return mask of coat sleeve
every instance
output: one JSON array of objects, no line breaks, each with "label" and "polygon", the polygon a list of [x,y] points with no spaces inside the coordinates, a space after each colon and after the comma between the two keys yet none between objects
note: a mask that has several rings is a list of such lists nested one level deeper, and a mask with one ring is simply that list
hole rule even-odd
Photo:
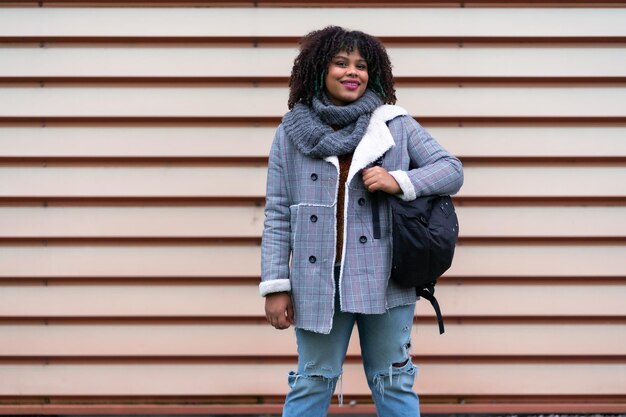
[{"label": "coat sleeve", "polygon": [[406,144],[411,163],[415,168],[408,171],[391,171],[390,174],[396,179],[403,192],[398,197],[404,200],[409,201],[421,196],[430,195],[453,195],[459,191],[464,181],[463,168],[460,160],[448,152],[417,122],[411,116],[400,118],[403,125],[403,130],[407,140]]},{"label": "coat sleeve", "polygon": [[266,192],[265,218],[262,239],[261,264],[262,274],[262,281],[259,286],[260,293],[263,297],[271,293],[291,290],[289,276],[290,238],[290,210],[284,168],[282,162],[281,140],[284,134],[280,126],[276,132],[269,156]]}]

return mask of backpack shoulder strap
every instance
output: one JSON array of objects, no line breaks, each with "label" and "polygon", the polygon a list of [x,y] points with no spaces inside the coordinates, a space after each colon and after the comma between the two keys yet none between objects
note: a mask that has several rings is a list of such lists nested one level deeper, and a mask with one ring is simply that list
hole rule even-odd
[{"label": "backpack shoulder strap", "polygon": [[437,300],[434,295],[434,284],[429,287],[425,288],[420,288],[416,287],[416,294],[428,300],[434,308],[437,318],[438,325],[440,334],[444,334],[444,325],[442,316],[440,308]]}]

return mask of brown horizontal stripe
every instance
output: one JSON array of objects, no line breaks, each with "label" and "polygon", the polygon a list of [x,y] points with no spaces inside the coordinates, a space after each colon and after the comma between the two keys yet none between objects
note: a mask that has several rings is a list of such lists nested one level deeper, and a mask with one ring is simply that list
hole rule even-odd
[{"label": "brown horizontal stripe", "polygon": [[[294,363],[297,357],[295,350],[294,355],[273,357],[253,356],[240,356],[236,357],[228,356],[153,356],[149,357],[135,356],[110,357],[106,356],[78,357],[0,357],[0,372],[3,365],[27,365],[31,364],[62,365],[80,364],[85,365],[107,364],[132,365],[178,365],[190,364],[219,365],[227,363],[235,365],[242,365],[246,364],[263,365]],[[542,364],[549,365],[586,364],[590,365],[601,364],[623,364],[626,359],[626,355],[589,357],[568,356],[505,356],[453,356],[454,360],[444,357],[422,357],[414,358],[415,365],[424,364],[448,364],[453,363],[460,366],[465,365],[488,364],[492,365],[521,364]],[[363,361],[358,355],[346,356],[346,364],[359,364]]]},{"label": "brown horizontal stripe", "polygon": [[[293,37],[276,37],[263,39],[272,39],[272,42],[261,42],[257,40],[234,42],[231,37],[217,38],[210,37],[205,41],[200,40],[192,41],[178,41],[186,38],[170,37],[162,42],[155,42],[148,38],[141,38],[133,41],[133,45],[144,47],[148,46],[161,45],[186,47],[191,43],[196,45],[201,44],[207,47],[213,47],[217,44],[235,47],[255,48],[264,47],[297,47],[300,40]],[[535,36],[500,39],[495,37],[490,37],[488,42],[474,42],[470,39],[478,39],[487,38],[474,36],[469,39],[457,37],[448,43],[459,47],[472,46],[478,47],[498,45],[502,46],[508,44],[513,47],[518,47],[525,43],[529,43],[536,47],[544,46],[549,47],[559,46],[559,42],[548,36],[540,37]],[[125,42],[120,42],[117,37],[111,38],[107,41],[102,40],[93,42],[77,40],[71,41],[34,41],[21,37],[15,39],[12,43],[18,46],[47,47],[61,46],[66,47],[88,47],[95,43],[102,47],[104,43],[110,43],[112,47],[120,47],[127,46]],[[577,47],[617,47],[616,43],[622,43],[626,46],[626,36],[621,37],[625,40],[621,42],[612,41],[606,42],[597,41],[598,37],[590,36],[567,37],[563,35],[557,39],[562,39],[567,47],[571,47],[574,39],[587,39],[577,42]],[[380,39],[392,39],[385,42],[386,48],[405,47],[414,44],[417,48],[431,42],[423,41],[424,37],[413,36],[412,38],[391,37],[376,37]],[[0,44],[6,43],[6,37],[0,36]],[[224,39],[224,42],[216,42],[211,39]],[[443,42],[432,42],[436,45]],[[394,43],[393,39],[401,39]]]},{"label": "brown horizontal stripe", "polygon": [[[36,201],[24,202],[24,204],[12,204],[6,201],[0,204],[0,207],[41,207],[59,207],[63,206],[70,207],[100,207],[104,206],[125,207],[145,207],[146,205],[142,203],[137,203],[130,201],[116,200],[108,200],[96,201],[73,200],[63,201],[56,201],[49,203],[42,201]],[[247,201],[236,199],[230,202],[226,199],[219,199],[215,201],[185,201],[179,202],[169,199],[162,202],[157,201],[153,201],[147,206],[154,207],[192,207],[196,206],[207,207],[260,207],[264,206],[264,198],[262,203],[257,198],[253,198]]]},{"label": "brown horizontal stripe", "polygon": [[[9,120],[0,116],[0,128],[10,127],[35,127],[39,128],[50,127],[88,127],[92,128],[99,127],[211,127],[252,128],[259,127],[276,128],[280,122],[280,118],[265,118],[261,120],[254,119],[246,120],[240,120],[212,118],[208,120],[166,120],[160,119],[132,120],[111,120],[111,118],[101,118],[93,121],[77,120],[70,118],[55,118],[47,120],[43,123],[38,117],[31,120]],[[560,121],[545,120],[538,118],[531,120],[505,120],[501,118],[485,121],[480,120],[476,121],[471,120],[451,121],[427,118],[428,123],[422,123],[424,119],[420,116],[415,116],[426,128],[443,127],[466,127],[470,128],[503,127],[513,128],[520,127],[612,127],[626,127],[626,120],[613,122],[588,120],[581,120],[577,117],[569,118],[566,122]]]},{"label": "brown horizontal stripe", "polygon": [[[572,322],[576,323],[591,320],[596,323],[622,323],[626,320],[626,316],[606,315],[582,316],[566,316],[552,315],[548,317],[534,317],[509,315],[504,317],[481,315],[474,315],[470,314],[464,315],[447,314],[442,306],[443,310],[444,323],[455,321],[459,323],[468,320],[484,323],[499,322],[498,321],[516,323],[534,319],[536,323],[567,322]],[[0,318],[0,324],[9,321],[23,322],[33,320],[40,321],[75,320],[78,322],[91,322],[91,316],[82,316],[76,315],[71,317],[50,315],[42,316],[30,315],[26,317],[14,315],[9,318],[3,317]],[[185,315],[181,319],[196,322],[202,322],[206,321],[211,322],[225,320],[223,317],[211,316],[201,316]],[[130,321],[137,319],[137,316],[124,316],[120,315],[110,316],[106,316],[100,315],[95,318],[107,321],[111,320]],[[172,316],[163,316],[153,315],[149,317],[141,318],[156,323],[166,322],[172,320]],[[238,316],[237,320],[241,319],[246,322],[265,320],[262,316],[260,311],[258,316]],[[436,317],[424,316],[416,319],[420,324],[431,323],[436,323]]]},{"label": "brown horizontal stripe", "polygon": [[[183,77],[141,76],[132,77],[124,76],[120,77],[112,76],[103,77],[89,76],[43,76],[0,76],[0,82],[36,82],[41,81],[75,83],[106,83],[110,82],[121,83],[164,83],[171,84],[176,83],[181,84],[198,82],[223,85],[229,83],[251,83],[260,82],[288,86],[289,77],[268,77],[260,76],[238,77],[199,77],[195,76]],[[411,76],[396,76],[394,79],[397,87],[404,84],[425,83],[443,83],[466,82],[495,83],[530,83],[537,84],[548,83],[552,84],[567,83],[583,83],[590,84],[621,83],[626,82],[626,76],[536,76],[532,77],[512,76],[451,76],[447,77]]]},{"label": "brown horizontal stripe", "polygon": [[[106,86],[115,87],[162,87],[177,86],[186,87],[213,87],[280,88],[288,86],[289,77],[192,77],[165,77],[159,76],[149,77],[78,77],[29,77],[25,79],[14,77],[0,77],[0,81],[10,78],[3,87],[52,87],[102,87]],[[550,76],[538,76],[534,77],[518,76],[508,76],[430,77],[426,76],[418,77],[399,76],[394,78],[396,87],[435,87],[439,86],[452,88],[465,87],[525,87],[529,85],[543,87],[608,87],[624,87],[626,83],[626,76],[609,76],[605,77],[595,76],[564,76],[560,77]],[[268,118],[273,116],[262,116]]]},{"label": "brown horizontal stripe", "polygon": [[[91,156],[70,157],[62,156],[50,156],[32,157],[10,156],[0,155],[0,165],[5,164],[36,163],[44,161],[53,161],[57,163],[79,164],[83,162],[105,164],[114,164],[119,167],[122,164],[151,164],[174,163],[184,165],[212,165],[216,164],[229,166],[238,165],[267,165],[268,157],[258,157],[254,156],[250,157],[243,156],[239,157],[232,157],[190,156],[181,157],[179,156],[167,157],[159,156],[155,157],[151,156],[141,157],[134,156],[130,157],[118,156],[113,157]],[[620,161],[626,161],[626,156],[622,158],[606,157],[610,161],[616,160]],[[601,157],[591,158],[591,160],[602,159]]]},{"label": "brown horizontal stripe", "polygon": [[[110,395],[106,396],[80,395],[59,395],[48,397],[25,395],[17,397],[8,395],[0,396],[0,405],[16,405],[14,400],[18,399],[32,403],[42,401],[48,404],[60,404],[69,403],[73,405],[84,404],[88,401],[93,405],[93,400],[106,398],[109,404],[117,404],[123,406],[129,405],[129,398],[135,403],[149,404],[158,403],[165,405],[162,400],[167,399],[167,404],[222,405],[230,404],[234,405],[249,404],[260,405],[258,401],[263,400],[263,404],[278,404],[282,407],[285,397],[281,395],[249,396],[235,394],[226,396],[196,395],[181,396],[181,395],[156,396],[138,395],[130,396]],[[434,402],[440,404],[444,402],[452,402],[458,405],[474,405],[488,402],[492,404],[502,404],[515,402],[523,404],[530,403],[536,403],[557,405],[566,403],[583,405],[589,403],[593,404],[613,402],[624,403],[623,396],[604,394],[590,394],[582,398],[578,395],[530,395],[526,394],[514,395],[497,394],[488,396],[484,395],[473,395],[459,396],[439,394],[422,394],[419,398],[426,398],[425,403]],[[371,403],[372,399],[368,394],[362,395],[356,394],[349,397],[361,400],[366,404]],[[332,401],[335,406],[338,402],[335,396]],[[552,404],[552,401],[560,401],[556,404]]]},{"label": "brown horizontal stripe", "polygon": [[[119,243],[123,245],[128,244],[155,245],[172,245],[181,244],[190,245],[215,246],[224,244],[244,246],[260,245],[261,241],[261,237],[257,236],[243,237],[221,236],[217,237],[192,237],[152,236],[112,237],[99,237],[95,236],[87,237],[74,236],[42,237],[14,237],[4,236],[0,238],[0,245],[21,244],[40,241],[57,245],[62,245],[66,244],[71,245],[75,244],[104,245]],[[611,243],[616,241],[620,241],[618,237],[607,237],[605,241]]]},{"label": "brown horizontal stripe", "polygon": [[[163,116],[155,117],[95,117],[91,116],[79,117],[23,116],[18,117],[12,116],[8,117],[0,115],[0,124],[15,123],[99,123],[104,125],[111,123],[146,123],[152,125],[160,123],[224,123],[228,124],[245,123],[250,123],[277,126],[281,123],[281,117],[243,117],[239,116],[229,117],[198,117],[194,116],[184,117],[167,117]],[[420,116],[419,121],[424,124],[445,123],[456,123],[460,125],[464,123],[557,123],[562,124],[583,123],[587,124],[600,123],[626,123],[626,116],[577,116],[567,117],[535,116],[531,117],[521,116],[488,116],[460,116]]]},{"label": "brown horizontal stripe", "polygon": [[[27,326],[52,325],[91,325],[95,326],[102,325],[134,325],[138,326],[151,325],[196,325],[200,326],[211,325],[251,325],[268,326],[265,317],[132,317],[119,317],[53,317],[49,318],[43,317],[0,317],[0,326],[13,325]],[[626,317],[613,316],[609,317],[590,317],[586,316],[572,317],[499,317],[495,316],[485,317],[449,317],[445,315],[445,323],[452,325],[469,326],[485,324],[512,325],[529,325],[533,324],[548,325],[592,325],[596,324],[621,325],[626,324]],[[436,324],[434,317],[414,317],[414,323],[421,325],[431,324],[434,330]]]},{"label": "brown horizontal stripe", "polygon": [[[267,167],[268,157],[234,157],[188,156],[182,157],[178,156],[168,157],[162,156],[130,157],[118,156],[114,157],[90,156],[71,157],[61,156],[21,157],[0,155],[0,167],[22,166],[28,164],[35,168],[40,168],[43,161],[45,167],[80,167],[107,166],[122,167],[155,166],[159,167],[166,163],[168,168],[176,167]],[[467,156],[458,158],[463,162],[465,167],[486,167],[492,165],[505,166],[539,167],[575,167],[576,165],[588,167],[620,167],[626,165],[626,156],[486,156]]]},{"label": "brown horizontal stripe", "polygon": [[[230,207],[234,206],[243,207],[248,207],[252,206],[261,207],[265,206],[265,198],[261,197],[239,198],[186,198],[150,198],[145,200],[138,198],[66,198],[29,197],[27,198],[0,198],[0,207],[147,207]],[[600,207],[604,206],[613,207],[626,205],[626,197],[609,197],[605,198],[597,197],[526,197],[506,198],[494,197],[484,198],[464,197],[452,196],[454,203],[460,206],[477,207],[516,207],[523,206],[538,207],[585,206]]]},{"label": "brown horizontal stripe", "polygon": [[453,199],[455,203],[477,206],[483,205],[488,206],[495,206],[520,204],[553,205],[553,204],[566,205],[593,204],[596,205],[623,205],[626,201],[626,196],[568,197],[495,197],[491,196],[487,197],[459,197],[455,196]]},{"label": "brown horizontal stripe", "polygon": [[[276,128],[280,122],[277,118],[266,120],[236,121],[215,119],[204,121],[190,121],[192,122],[161,120],[142,120],[138,121],[116,120],[95,121],[71,120],[48,120],[44,122],[37,120],[26,121],[22,120],[13,121],[9,121],[0,117],[0,127],[95,127],[177,127],[181,126],[188,127],[245,127],[249,128],[260,127],[267,127]],[[619,123],[616,125],[620,127],[623,125]],[[576,124],[576,119],[571,122]],[[602,127],[606,124],[600,124]]]},{"label": "brown horizontal stripe", "polygon": [[[261,237],[257,236],[241,237],[223,236],[201,237],[151,236],[133,236],[127,237],[65,236],[34,236],[24,237],[0,236],[0,245],[6,246],[14,244],[18,245],[29,243],[33,246],[51,243],[57,246],[80,244],[99,245],[109,245],[118,243],[122,245],[132,244],[151,245],[174,245],[178,244],[193,245],[219,245],[223,244],[234,245],[261,245]],[[596,244],[626,243],[626,236],[569,236],[565,237],[545,236],[517,236],[513,237],[505,236],[500,237],[494,236],[485,237],[479,236],[459,237],[458,244],[478,245],[509,244],[531,245],[546,244],[579,244],[583,243],[588,246]]]},{"label": "brown horizontal stripe", "polygon": [[[253,202],[261,204],[265,203],[265,197],[182,197],[178,198],[164,197],[144,198],[146,197],[114,197],[110,198],[96,197],[86,197],[84,198],[72,196],[64,197],[0,197],[0,203],[10,204],[36,202],[46,204],[49,202],[68,202],[72,204],[84,205],[84,203],[91,204],[104,204],[114,202],[117,204],[129,204],[134,205],[146,203],[167,204],[204,204],[208,203],[213,204],[241,204]],[[623,200],[626,201],[626,196]]]},{"label": "brown horizontal stripe", "polygon": [[[0,205],[9,205],[36,204],[45,206],[49,203],[61,205],[114,205],[121,204],[134,206],[147,204],[162,205],[180,205],[194,204],[198,205],[209,204],[241,204],[250,203],[265,204],[265,197],[121,197],[77,197],[73,196],[59,197],[42,196],[38,197],[0,197]],[[537,206],[550,205],[565,205],[572,206],[584,204],[589,204],[597,206],[607,205],[614,206],[623,206],[626,202],[626,196],[588,196],[566,197],[495,197],[491,196],[479,197],[460,197],[456,196],[452,198],[456,204],[465,204],[474,206],[533,205]]]},{"label": "brown horizontal stripe", "polygon": [[[260,164],[267,165],[268,157],[262,156],[253,156],[229,157],[219,156],[215,157],[209,156],[140,156],[120,156],[108,157],[87,155],[78,157],[58,156],[12,156],[0,155],[0,165],[31,164],[50,161],[56,164],[74,164],[78,165],[86,163],[112,164],[116,166],[127,165],[141,165],[171,163],[183,166],[200,166],[209,165],[214,166],[253,165],[257,166]],[[478,164],[482,165],[495,164],[534,164],[539,165],[546,164],[557,165],[586,164],[602,165],[613,164],[626,164],[626,156],[597,156],[472,156],[458,157],[465,164]]]},{"label": "brown horizontal stripe", "polygon": [[[337,1],[327,0],[300,1],[288,0],[188,0],[183,2],[185,6],[214,6],[227,7],[232,5],[236,7],[247,6],[261,7],[310,6],[316,6],[326,8],[352,6],[381,7],[390,8],[395,6],[402,7],[421,7],[454,6],[461,7],[474,4],[478,5],[489,4],[520,7],[565,7],[572,5],[597,8],[606,6],[626,4],[625,0],[600,0],[596,2],[588,0],[465,0],[461,1],[447,0],[393,0],[386,2],[379,0],[341,0]],[[181,1],[165,0],[96,0],[89,3],[90,6],[120,4],[128,6],[133,5],[155,4],[180,5]],[[85,0],[41,0],[36,3],[42,6],[49,4],[57,6],[64,4],[71,5],[78,4],[83,5]],[[32,0],[5,0],[6,3],[30,5],[36,2]]]},{"label": "brown horizontal stripe", "polygon": [[[256,285],[261,281],[260,277],[184,277],[179,278],[163,277],[103,276],[86,278],[82,277],[58,277],[54,276],[45,278],[37,277],[18,277],[20,278],[0,277],[0,286],[6,287],[17,286],[21,287],[32,286],[91,286],[95,285],[134,286],[138,284],[149,285],[195,286],[216,285]],[[448,277],[444,276],[439,279],[437,289],[443,286],[496,284],[505,285],[532,284],[584,285],[593,286],[597,285],[610,284],[622,285],[626,275],[620,276],[604,276],[584,277],[560,276],[534,276],[496,277],[482,276],[460,276]],[[230,318],[235,321],[248,319],[242,316]],[[220,320],[223,318],[209,318],[209,320]],[[175,316],[172,320],[179,320]],[[187,320],[184,316],[181,320]]]},{"label": "brown horizontal stripe", "polygon": [[[284,396],[270,395],[263,396],[239,395],[219,396],[201,395],[191,395],[187,396],[175,395],[161,396],[157,397],[144,395],[122,396],[58,395],[50,397],[44,397],[32,395],[15,396],[3,395],[0,399],[0,406],[15,406],[15,399],[20,399],[22,403],[32,403],[42,402],[46,404],[90,405],[102,405],[102,399],[106,398],[108,405],[128,406],[132,404],[137,404],[162,406],[179,404],[184,406],[193,405],[200,405],[233,406],[247,404],[258,406],[261,400],[265,405],[278,404],[282,407]],[[559,404],[623,404],[623,396],[614,395],[589,394],[584,396],[574,395],[496,395],[468,395],[460,397],[438,394],[420,395],[420,404],[435,403],[440,406],[450,402],[456,405],[478,405],[488,403],[492,405],[515,403],[522,404],[539,404],[556,405],[553,403],[546,403],[547,398]],[[371,404],[372,396],[355,394],[350,396],[350,398],[358,399],[360,404]],[[337,399],[335,396],[332,400],[331,410],[337,406]]]},{"label": "brown horizontal stripe", "polygon": [[[140,37],[128,36],[113,37],[105,36],[100,37],[94,36],[0,36],[0,43],[33,42],[62,42],[85,43],[107,43],[107,44],[132,42],[137,43],[152,43],[156,42],[163,43],[231,43],[284,43],[297,44],[301,38],[297,36],[274,37],[270,36],[233,36],[229,37],[221,36],[199,36],[195,37],[185,36],[168,37],[164,36],[144,36]],[[467,42],[476,42],[493,44],[502,43],[569,43],[626,43],[626,36],[505,36],[490,37],[482,36],[424,36],[420,37],[412,36],[401,37],[397,36],[381,36],[377,37],[385,44],[408,44]]]},{"label": "brown horizontal stripe", "polygon": [[[193,355],[129,355],[121,356],[111,355],[103,356],[99,355],[87,356],[44,355],[22,356],[0,356],[0,373],[2,365],[13,365],[43,363],[47,365],[72,364],[179,364],[187,364],[191,363],[204,364],[272,364],[293,363],[297,362],[297,353],[294,349],[293,355],[271,356],[261,355],[247,356]],[[452,362],[456,364],[500,364],[504,365],[509,363],[548,364],[598,364],[623,363],[626,359],[626,355],[576,355],[539,353],[535,355],[468,355],[448,354],[436,355],[421,354],[413,360],[417,364],[444,364]],[[359,364],[363,362],[361,356],[347,354],[344,363],[351,364]]]},{"label": "brown horizontal stripe", "polygon": [[[192,415],[197,414],[218,415],[278,414],[282,413],[282,404],[258,404],[259,398],[255,397],[236,405],[214,404],[195,404],[199,399],[183,404],[171,404],[177,402],[171,399],[156,398],[153,404],[146,404],[140,399],[124,399],[125,404],[115,404],[111,397],[91,399],[98,404],[63,404],[63,399],[55,397],[49,398],[31,398],[28,402],[38,402],[42,404],[0,404],[0,414],[12,414],[16,415],[37,414],[137,414],[171,415],[178,414]],[[626,407],[618,401],[608,403],[586,397],[584,403],[577,402],[578,398],[571,399],[558,403],[549,402],[553,397],[543,398],[537,403],[522,401],[494,403],[493,397],[477,403],[428,403],[430,397],[420,396],[420,412],[432,414],[469,413],[501,413],[505,414],[514,413],[622,413]],[[330,406],[329,414],[351,414],[376,413],[375,406],[367,403],[372,399],[359,398],[359,403],[340,406],[335,404]],[[15,399],[22,403],[26,402],[22,396]],[[87,398],[79,398],[79,402],[87,401]],[[214,401],[224,402],[224,399],[215,399]],[[257,404],[244,404],[251,401]]]}]

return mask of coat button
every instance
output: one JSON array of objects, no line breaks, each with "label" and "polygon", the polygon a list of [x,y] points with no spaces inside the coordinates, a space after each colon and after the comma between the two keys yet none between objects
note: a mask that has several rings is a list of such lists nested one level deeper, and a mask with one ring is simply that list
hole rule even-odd
[{"label": "coat button", "polygon": [[365,198],[359,198],[358,201],[358,205],[360,206],[364,206],[366,201]]},{"label": "coat button", "polygon": [[315,173],[312,173],[310,177],[312,181],[317,181],[318,177],[319,176]]},{"label": "coat button", "polygon": [[314,263],[316,262],[316,257],[314,256],[310,256],[309,258],[309,262],[313,264]]},{"label": "coat button", "polygon": [[317,222],[318,218],[316,215],[311,215],[310,217],[310,221],[314,223]]},{"label": "coat button", "polygon": [[425,224],[427,223],[427,219],[423,216],[420,216],[420,221]]},{"label": "coat button", "polygon": [[365,243],[367,242],[367,237],[365,236],[361,236],[359,239],[360,243],[364,244]]}]

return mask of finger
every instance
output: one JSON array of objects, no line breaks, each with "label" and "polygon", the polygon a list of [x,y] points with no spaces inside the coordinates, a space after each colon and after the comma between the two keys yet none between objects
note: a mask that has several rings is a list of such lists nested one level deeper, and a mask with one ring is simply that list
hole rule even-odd
[{"label": "finger", "polygon": [[366,187],[368,187],[374,184],[378,181],[377,178],[379,177],[375,176],[370,176],[370,177],[363,179],[363,182]]},{"label": "finger", "polygon": [[291,303],[287,305],[287,319],[289,322],[289,323],[293,324],[294,315],[293,314],[293,308],[291,304]]},{"label": "finger", "polygon": [[282,328],[283,325],[286,320],[285,317],[285,312],[284,310],[280,312],[274,312],[270,313],[270,324],[274,327],[278,329]]},{"label": "finger", "polygon": [[269,313],[267,317],[268,322],[274,327],[275,327],[278,320],[277,316],[274,314]]},{"label": "finger", "polygon": [[376,191],[380,189],[380,184],[377,182],[375,182],[366,187],[369,192],[373,192]]},{"label": "finger", "polygon": [[383,172],[387,172],[386,171],[384,168],[377,166],[373,166],[375,167],[366,168],[362,171],[367,171],[367,173],[371,175],[374,174]]},{"label": "finger", "polygon": [[373,177],[377,175],[377,171],[376,167],[372,168],[368,168],[363,170],[362,174],[362,178],[364,179],[368,179]]},{"label": "finger", "polygon": [[386,178],[385,173],[380,172],[376,172],[367,178],[365,180],[369,182],[370,183],[374,183],[378,182],[379,183],[384,182],[385,178]]},{"label": "finger", "polygon": [[379,167],[374,167],[372,168],[368,168],[363,170],[363,176],[366,178],[370,178],[377,175],[377,173],[378,175],[380,170]]},{"label": "finger", "polygon": [[285,329],[289,327],[290,325],[290,324],[287,320],[286,316],[284,316],[278,320],[275,326],[275,328],[280,329]]}]

